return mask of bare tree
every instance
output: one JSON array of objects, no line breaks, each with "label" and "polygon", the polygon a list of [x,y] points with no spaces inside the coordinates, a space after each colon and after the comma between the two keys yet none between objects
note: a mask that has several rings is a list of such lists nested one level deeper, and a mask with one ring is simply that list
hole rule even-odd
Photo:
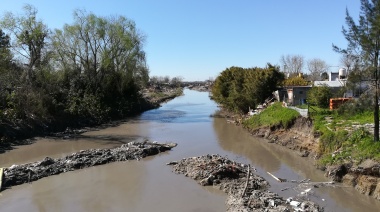
[{"label": "bare tree", "polygon": [[291,75],[302,73],[302,71],[304,64],[304,57],[300,55],[285,55],[287,56],[282,55],[280,61],[281,63],[284,68],[284,72],[286,73],[290,73],[288,74]]},{"label": "bare tree", "polygon": [[313,81],[321,80],[321,77],[322,73],[326,72],[328,68],[328,66],[326,62],[318,58],[316,58],[309,60],[307,63],[308,70],[310,74],[309,73],[309,78],[312,82]]}]

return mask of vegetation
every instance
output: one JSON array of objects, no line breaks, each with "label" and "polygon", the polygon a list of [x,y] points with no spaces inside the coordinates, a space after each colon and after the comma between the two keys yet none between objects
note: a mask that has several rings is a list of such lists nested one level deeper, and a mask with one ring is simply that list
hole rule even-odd
[{"label": "vegetation", "polygon": [[283,85],[286,86],[305,86],[310,85],[310,82],[307,81],[303,78],[299,76],[292,76],[294,77],[290,77],[284,80]]},{"label": "vegetation", "polygon": [[277,102],[272,105],[271,105],[262,112],[247,119],[243,122],[244,127],[248,128],[249,129],[255,129],[261,127],[265,127],[280,126],[286,129],[287,128],[291,126],[291,125],[298,116],[299,118],[299,113],[295,110],[284,107],[282,105],[280,102]]},{"label": "vegetation", "polygon": [[[328,165],[346,163],[359,163],[366,159],[373,159],[380,162],[380,147],[379,142],[373,142],[372,135],[369,131],[368,124],[372,123],[374,111],[370,110],[372,103],[368,97],[364,95],[359,99],[347,102],[342,105],[336,110],[330,110],[324,106],[323,107],[313,106],[309,109],[313,123],[313,128],[314,134],[319,140],[317,152],[320,157],[319,164],[323,166]],[[249,129],[256,129],[262,127],[281,127],[286,129],[290,127],[299,114],[294,110],[282,107],[281,103],[277,102],[260,113],[249,118],[243,121],[243,126]],[[324,94],[327,91],[319,91]],[[308,94],[314,94],[312,92]]]},{"label": "vegetation", "polygon": [[143,48],[144,36],[139,31],[133,21],[122,16],[102,17],[80,10],[74,11],[74,20],[72,24],[65,24],[63,28],[52,31],[38,18],[37,9],[30,5],[25,5],[23,14],[17,15],[7,11],[0,20],[0,123],[14,126],[21,123],[29,123],[37,121],[41,123],[47,123],[55,120],[60,123],[78,122],[80,120],[87,123],[99,123],[115,118],[120,118],[140,111],[145,102],[141,94],[142,89],[146,86],[149,80],[149,73]]},{"label": "vegetation", "polygon": [[336,46],[333,46],[334,50],[346,56],[346,58],[356,58],[355,60],[362,70],[369,70],[372,74],[374,98],[373,102],[375,131],[374,132],[374,141],[379,141],[379,92],[378,94],[379,86],[379,65],[380,43],[380,0],[361,0],[361,12],[359,16],[359,22],[357,25],[347,10],[346,15],[346,22],[347,28],[343,28],[343,34],[348,42],[348,46],[346,49],[342,49]]},{"label": "vegetation", "polygon": [[331,111],[327,119],[325,114],[315,115],[313,119],[314,123],[314,129],[317,134],[320,134],[318,152],[321,156],[320,163],[322,165],[327,165],[345,163],[350,162],[359,163],[366,159],[370,158],[380,162],[380,147],[379,142],[373,142],[373,136],[364,126],[367,124],[372,122],[373,115],[373,111],[367,111],[359,113],[354,116],[341,116],[339,111]]},{"label": "vegetation", "polygon": [[256,106],[272,95],[272,93],[282,81],[284,79],[284,75],[280,72],[278,67],[268,64],[267,68],[250,68],[230,67],[223,71],[216,79],[212,91],[214,100],[229,109],[238,112],[248,112],[249,108],[256,108]]},{"label": "vegetation", "polygon": [[312,105],[315,105],[322,108],[327,108],[329,105],[329,101],[331,97],[332,99],[332,94],[330,88],[327,86],[314,86],[308,91],[307,98],[308,103]]}]

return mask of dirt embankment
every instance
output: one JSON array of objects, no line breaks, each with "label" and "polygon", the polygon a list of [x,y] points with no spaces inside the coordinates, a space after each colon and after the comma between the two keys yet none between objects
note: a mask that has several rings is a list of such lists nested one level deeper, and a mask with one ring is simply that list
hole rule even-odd
[{"label": "dirt embankment", "polygon": [[79,119],[75,117],[71,117],[67,116],[63,117],[54,117],[48,120],[39,120],[35,118],[30,118],[27,120],[19,120],[15,122],[0,120],[0,153],[2,153],[13,148],[13,146],[30,144],[33,143],[33,137],[40,136],[47,136],[68,137],[74,134],[79,134],[85,132],[87,128],[92,127],[92,128],[104,126],[112,126],[116,124],[121,120],[148,110],[160,107],[160,105],[178,96],[182,95],[182,90],[169,88],[165,88],[164,91],[153,89],[144,91],[143,97],[136,108],[129,114],[124,117],[110,118],[110,120],[99,123],[99,121],[88,119]]},{"label": "dirt embankment", "polygon": [[[300,117],[295,120],[293,124],[288,130],[280,127],[265,127],[253,130],[250,131],[252,135],[262,137],[268,139],[268,142],[277,144],[296,151],[302,157],[311,157],[318,160],[318,137],[313,134],[313,124],[311,120],[303,117]],[[372,160],[368,159],[360,164],[349,163],[324,167],[318,167],[325,171],[326,176],[336,182],[340,182],[355,187],[360,193],[371,196],[380,201],[380,164]]]}]

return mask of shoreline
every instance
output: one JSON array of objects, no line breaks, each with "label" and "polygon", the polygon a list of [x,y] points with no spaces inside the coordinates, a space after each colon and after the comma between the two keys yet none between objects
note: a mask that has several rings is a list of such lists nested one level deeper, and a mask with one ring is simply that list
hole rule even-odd
[{"label": "shoreline", "polygon": [[227,212],[242,211],[302,211],[311,211],[315,212],[324,211],[324,209],[307,198],[308,193],[314,185],[307,182],[298,182],[306,185],[310,188],[298,196],[285,199],[277,194],[268,190],[270,186],[268,181],[262,177],[255,174],[256,169],[248,164],[239,163],[218,155],[204,155],[204,156],[185,158],[179,161],[172,161],[166,165],[171,165],[174,173],[181,174],[194,180],[203,186],[211,186],[220,190],[227,194],[227,199],[225,203],[227,207]]},{"label": "shoreline", "polygon": [[317,150],[318,150],[318,137],[315,136],[313,132],[313,125],[312,120],[301,116],[297,118],[291,126],[287,130],[279,126],[265,127],[260,127],[252,130],[244,128],[241,124],[241,115],[226,110],[223,107],[217,116],[226,118],[228,122],[242,127],[253,136],[266,139],[268,143],[282,146],[291,150],[301,158],[303,157],[312,159],[310,165],[320,170],[324,171],[326,177],[334,182],[341,183],[347,186],[353,187],[360,193],[372,197],[377,200],[380,200],[380,163],[372,160],[368,159],[359,164],[348,163],[326,166],[326,167],[318,165],[317,161],[319,157]]},{"label": "shoreline", "polygon": [[166,92],[157,97],[151,97],[160,92],[154,91],[146,92],[144,96],[143,101],[139,106],[138,109],[123,117],[115,118],[111,118],[107,121],[99,123],[94,120],[86,119],[70,119],[70,117],[56,117],[53,119],[42,121],[34,119],[16,123],[18,124],[7,122],[0,122],[0,154],[4,153],[11,150],[16,146],[27,145],[34,143],[35,137],[48,136],[54,137],[67,138],[95,129],[104,127],[115,126],[127,119],[149,110],[158,108],[163,104],[183,94],[183,89],[179,91],[175,89],[167,89]]}]

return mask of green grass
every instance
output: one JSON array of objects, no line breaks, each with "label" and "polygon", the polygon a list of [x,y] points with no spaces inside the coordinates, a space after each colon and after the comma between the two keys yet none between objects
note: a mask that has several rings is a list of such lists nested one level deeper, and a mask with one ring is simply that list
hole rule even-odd
[{"label": "green grass", "polygon": [[288,128],[299,115],[300,114],[296,111],[288,108],[282,107],[282,105],[280,102],[276,102],[260,113],[251,117],[243,122],[244,126],[250,129],[255,129],[261,127],[269,126],[269,127],[273,126],[277,126],[280,125],[285,128]]},{"label": "green grass", "polygon": [[[315,107],[313,106],[310,110],[313,121],[313,128],[315,135],[319,138],[318,149],[318,153],[320,157],[319,164],[324,166],[334,164],[339,164],[348,162],[359,163],[366,159],[373,159],[380,162],[380,142],[373,142],[373,135],[369,133],[364,127],[354,128],[353,125],[362,125],[368,123],[373,123],[373,111],[368,111],[349,116],[350,115],[340,114],[336,111],[331,111],[327,109]],[[251,117],[243,122],[244,126],[250,129],[256,129],[260,127],[264,127],[281,126],[285,128],[289,127],[299,115],[298,111],[282,107],[281,103],[275,103],[259,114]]]},{"label": "green grass", "polygon": [[355,125],[363,125],[369,123],[373,123],[373,111],[367,111],[353,115],[338,114],[338,111],[328,111],[318,108],[312,117],[314,126],[314,132],[320,135],[319,140],[318,154],[321,156],[319,162],[320,165],[327,165],[344,163],[349,162],[359,163],[366,159],[373,159],[380,162],[380,142],[373,142],[373,135],[368,132],[365,128],[361,127],[359,129],[352,127]]}]

